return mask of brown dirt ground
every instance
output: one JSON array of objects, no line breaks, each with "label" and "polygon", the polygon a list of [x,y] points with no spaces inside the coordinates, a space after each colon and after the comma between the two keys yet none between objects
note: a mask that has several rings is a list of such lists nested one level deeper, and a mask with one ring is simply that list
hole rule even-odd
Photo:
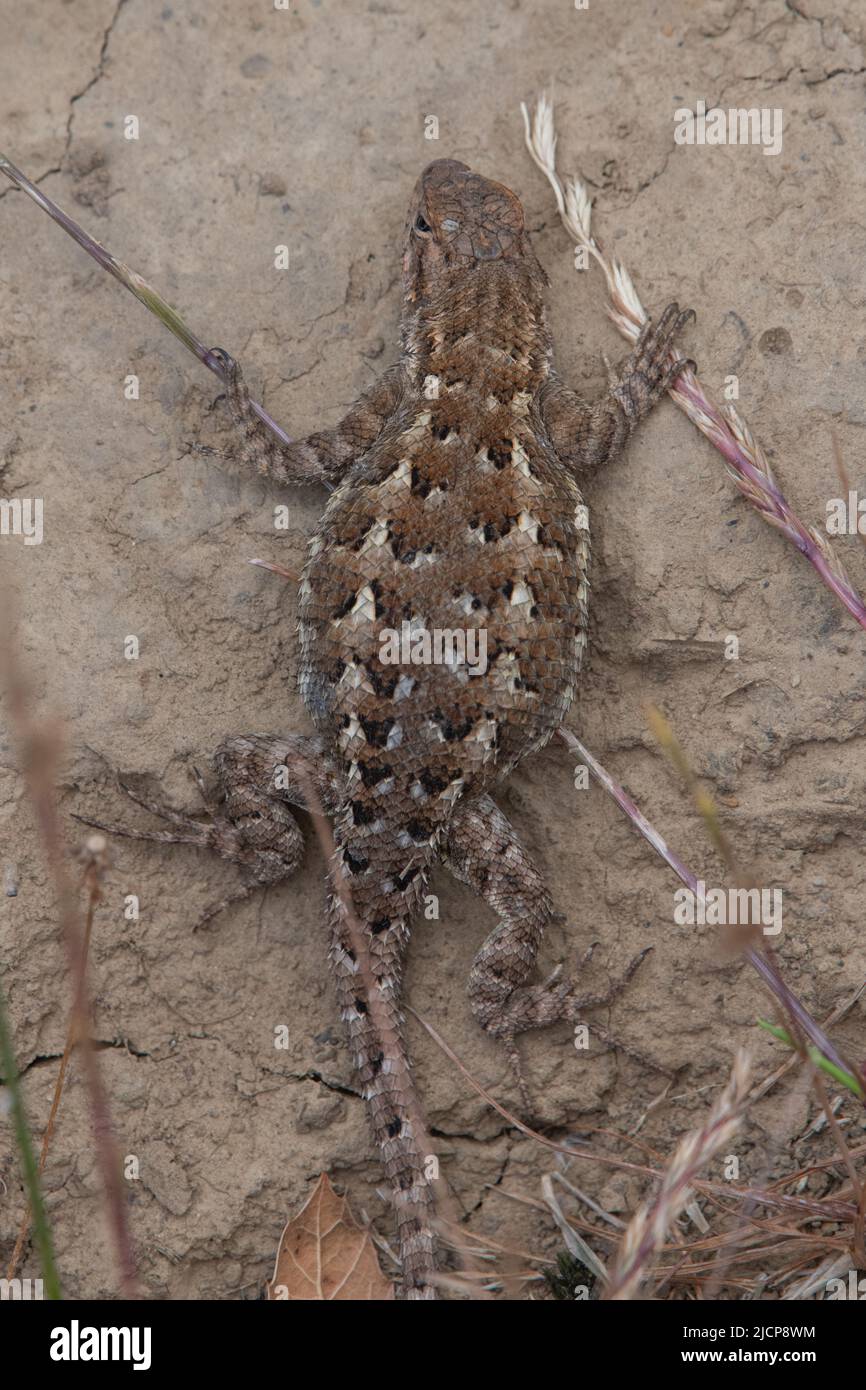
[{"label": "brown dirt ground", "polygon": [[[5,151],[115,252],[165,292],[206,341],[224,344],[256,370],[266,406],[296,436],[335,419],[396,351],[404,206],[419,168],[432,156],[455,155],[518,190],[551,284],[550,303],[562,372],[590,395],[603,390],[602,353],[622,355],[596,271],[577,275],[547,187],[525,154],[517,103],[554,84],[563,168],[580,167],[596,196],[596,226],[627,262],[649,307],[677,298],[699,312],[687,344],[711,390],[738,373],[741,405],[802,517],[820,524],[836,492],[829,433],[835,426],[854,485],[864,487],[866,247],[863,8],[854,0],[632,4],[627,0],[481,5],[298,0],[287,13],[247,0],[90,0],[26,7],[2,0],[1,121]],[[318,494],[274,488],[194,446],[229,446],[215,384],[190,356],[20,193],[0,190],[1,456],[4,495],[45,497],[45,543],[1,542],[19,577],[22,645],[41,708],[61,711],[68,725],[61,805],[72,846],[81,838],[70,811],[126,813],[103,760],[194,806],[188,770],[231,731],[309,729],[295,690],[294,593],[245,561],[256,554],[293,564],[323,502]],[[866,800],[863,636],[798,555],[739,500],[716,455],[672,405],[663,404],[620,461],[593,484],[593,642],[573,726],[698,872],[711,879],[715,865],[692,806],[646,729],[644,702],[661,704],[716,794],[737,853],[786,896],[780,963],[820,1019],[866,976],[860,810]],[[95,1030],[121,1148],[142,1163],[128,1199],[142,1282],[153,1297],[257,1297],[284,1221],[325,1168],[386,1234],[390,1224],[325,969],[321,851],[313,842],[297,880],[231,911],[201,935],[189,931],[201,908],[233,882],[229,870],[199,853],[118,843],[92,950]],[[597,939],[592,979],[601,982],[648,942],[656,948],[627,993],[600,1022],[680,1075],[639,1132],[662,1156],[704,1116],[740,1042],[751,1046],[761,1076],[781,1057],[753,1024],[769,1005],[746,966],[722,958],[713,931],[672,925],[674,879],[600,790],[574,791],[571,758],[556,743],[514,776],[502,802],[547,875],[567,924],[549,935],[548,961],[570,961]],[[0,771],[2,861],[17,865],[18,896],[2,898],[2,961],[31,1117],[42,1130],[63,1045],[69,992],[48,876],[10,741]],[[419,1085],[459,1202],[473,1232],[539,1255],[561,1244],[548,1215],[505,1194],[536,1198],[551,1157],[506,1128],[410,1020]],[[443,874],[440,922],[419,922],[412,945],[408,997],[441,1030],[474,1075],[507,1103],[515,1092],[501,1055],[473,1024],[462,981],[491,918]],[[632,1130],[665,1081],[633,1060],[595,1047],[578,1054],[565,1026],[523,1042],[532,1088],[552,1134]],[[117,1287],[79,1070],[73,1070],[46,1178],[60,1263],[69,1296],[110,1296]],[[804,1078],[785,1081],[754,1109],[735,1148],[750,1183],[830,1151],[821,1137],[794,1144],[817,1110]],[[711,103],[783,107],[784,152],[674,145],[673,109]],[[9,1247],[24,1204],[8,1121],[0,1121],[0,1239]],[[584,1163],[577,1180],[615,1213],[631,1209],[641,1186]],[[853,538],[839,544],[854,581],[866,588],[866,557]],[[858,1006],[839,1035],[862,1058],[865,1017]],[[274,533],[273,505],[291,506],[293,534]],[[740,637],[740,661],[725,662],[719,644],[729,632]],[[290,272],[274,272],[274,245],[291,247]],[[141,896],[140,921],[124,921],[124,894]],[[123,399],[127,373],[141,377],[140,400]],[[137,663],[122,658],[127,633],[142,641]],[[440,119],[439,143],[424,140],[426,114]],[[845,1103],[849,1133],[862,1133],[861,1111]],[[121,134],[130,112],[142,123],[138,142]],[[276,1025],[289,1026],[289,1052],[273,1048]]]}]

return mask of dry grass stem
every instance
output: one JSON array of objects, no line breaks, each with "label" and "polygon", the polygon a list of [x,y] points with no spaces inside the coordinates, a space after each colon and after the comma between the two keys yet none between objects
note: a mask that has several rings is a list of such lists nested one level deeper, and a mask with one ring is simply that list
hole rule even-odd
[{"label": "dry grass stem", "polygon": [[122,1291],[127,1298],[136,1296],[137,1288],[133,1248],[129,1232],[120,1158],[112,1132],[108,1102],[90,1032],[90,1010],[87,992],[85,937],[81,924],[76,890],[70,879],[56,801],[55,788],[60,750],[60,733],[56,723],[38,721],[31,713],[32,699],[19,665],[13,636],[8,583],[3,583],[6,601],[0,628],[0,671],[4,676],[10,721],[22,751],[22,769],[34,808],[46,859],[53,882],[72,991],[71,1030],[80,1045],[97,1153],[106,1199],[108,1222],[114,1243]]},{"label": "dry grass stem", "polygon": [[[720,411],[691,368],[686,366],[669,390],[672,398],[724,458],[727,471],[741,494],[767,523],[779,530],[811,563],[827,587],[834,593],[862,628],[866,631],[866,605],[852,584],[826,535],[799,520],[777,483],[763,449],[730,402]],[[542,92],[531,115],[521,102],[526,145],[531,157],[551,185],[563,225],[575,242],[590,254],[604,273],[609,299],[608,314],[623,337],[633,344],[648,317],[627,268],[614,256],[607,255],[601,242],[591,234],[592,204],[585,185],[577,176],[563,184],[556,170],[556,135],[552,102]]]},{"label": "dry grass stem", "polygon": [[736,1056],[728,1084],[714,1105],[704,1126],[686,1135],[680,1142],[665,1172],[657,1196],[639,1209],[624,1234],[605,1295],[609,1300],[626,1300],[634,1297],[648,1273],[647,1266],[650,1258],[662,1249],[667,1231],[692,1198],[695,1179],[717,1153],[729,1145],[740,1126],[751,1077],[751,1065],[746,1054],[741,1051]]},{"label": "dry grass stem", "polygon": [[[85,865],[83,883],[88,892],[83,953],[85,969],[88,958],[95,910],[102,896],[102,883],[107,864],[107,845],[103,835],[90,835],[84,847]],[[87,1018],[82,1019],[73,1006],[68,1025],[64,1050],[56,1081],[50,1112],[43,1136],[38,1166],[40,1176],[44,1172],[63,1092],[68,1065],[77,1042],[87,1035]],[[14,1278],[29,1233],[32,1216],[32,1206],[28,1203],[7,1270],[7,1279]]]},{"label": "dry grass stem", "polygon": [[[52,200],[4,155],[0,152],[0,172],[29,197],[104,269],[126,288],[177,337],[190,352],[221,381],[225,380],[224,368],[218,357],[190,330],[178,312],[136,272],[117,259]],[[289,437],[258,403],[251,402],[252,408],[265,426],[283,443],[290,443]]]}]

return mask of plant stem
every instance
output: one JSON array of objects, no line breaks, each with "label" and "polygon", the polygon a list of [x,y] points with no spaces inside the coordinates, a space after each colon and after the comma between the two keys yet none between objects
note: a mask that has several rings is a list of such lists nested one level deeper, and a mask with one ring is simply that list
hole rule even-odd
[{"label": "plant stem", "polygon": [[[223,368],[219,360],[188,327],[178,312],[138,274],[118,260],[22,173],[7,157],[0,153],[0,171],[35,202],[104,269],[123,285],[180,340],[193,355],[223,382],[225,378]],[[266,427],[284,444],[292,442],[287,434],[257,402],[251,402],[252,408]]]},{"label": "plant stem", "polygon": [[30,1209],[32,1213],[36,1246],[39,1252],[45,1298],[58,1301],[62,1295],[39,1177],[10,1032],[4,994],[0,987],[0,1061],[11,1098],[11,1112]]}]

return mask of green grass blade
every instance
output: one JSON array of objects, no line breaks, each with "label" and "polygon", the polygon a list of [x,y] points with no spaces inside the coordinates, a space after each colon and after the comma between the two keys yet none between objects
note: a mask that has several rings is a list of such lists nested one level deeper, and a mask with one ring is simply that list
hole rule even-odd
[{"label": "green grass blade", "polygon": [[[824,1057],[814,1045],[807,1044],[808,1056],[815,1066],[829,1075],[860,1098],[864,1098],[863,1088],[855,1076]],[[758,1018],[757,1024],[794,1050],[795,1045],[787,1030],[764,1019]]]},{"label": "green grass blade", "polygon": [[0,1062],[11,1099],[11,1114],[33,1221],[35,1243],[39,1253],[44,1296],[52,1300],[59,1300],[62,1296],[55,1260],[52,1241],[42,1194],[37,1164],[23,1101],[22,1091],[12,1044],[4,995],[0,987]]}]

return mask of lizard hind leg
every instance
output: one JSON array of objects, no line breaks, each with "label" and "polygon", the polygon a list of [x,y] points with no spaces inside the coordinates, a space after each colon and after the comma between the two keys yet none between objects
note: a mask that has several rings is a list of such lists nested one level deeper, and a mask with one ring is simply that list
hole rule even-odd
[{"label": "lizard hind leg", "polygon": [[240,883],[233,892],[209,905],[194,926],[196,930],[232,904],[244,900],[259,888],[269,887],[291,876],[303,857],[303,836],[289,806],[305,807],[302,786],[305,779],[315,787],[326,810],[333,806],[336,794],[336,778],[325,761],[318,739],[253,734],[231,738],[220,744],[213,758],[217,787],[211,795],[197,769],[193,770],[208,814],[203,818],[176,810],[152,798],[145,797],[119,779],[120,787],[131,800],[168,824],[169,829],[139,829],[82,815],[74,818],[118,836],[161,843],[184,843],[210,850],[240,869]]},{"label": "lizard hind leg", "polygon": [[[474,889],[498,916],[499,923],[476,954],[468,981],[471,1006],[480,1026],[503,1043],[515,1072],[524,1110],[531,1114],[531,1106],[515,1040],[519,1034],[563,1020],[576,1021],[583,1010],[606,1004],[618,994],[646,955],[644,950],[630,962],[623,974],[600,993],[578,994],[574,979],[560,977],[559,969],[544,983],[529,983],[545,929],[554,916],[549,891],[510,823],[488,795],[458,806],[450,826],[445,861],[456,878]],[[604,1042],[615,1042],[604,1031],[595,1029]]]}]

